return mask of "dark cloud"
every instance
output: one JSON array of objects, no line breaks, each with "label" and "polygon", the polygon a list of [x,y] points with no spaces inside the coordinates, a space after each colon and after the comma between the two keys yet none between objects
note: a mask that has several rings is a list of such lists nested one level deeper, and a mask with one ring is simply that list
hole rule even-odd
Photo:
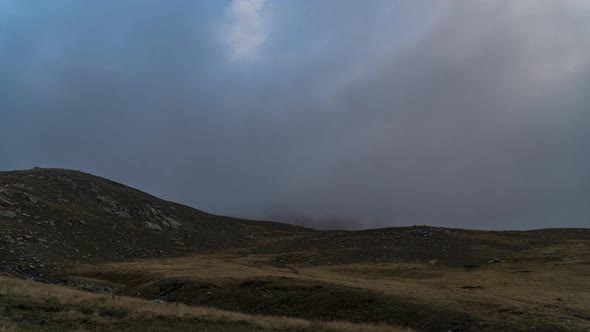
[{"label": "dark cloud", "polygon": [[0,165],[1,169],[53,166],[80,169],[113,178],[156,194],[213,212],[256,217],[278,217],[310,223],[318,227],[367,227],[424,224],[478,228],[524,228],[590,226],[590,153],[588,149],[590,71],[589,8],[583,1],[440,1],[436,6],[424,1],[369,1],[267,2],[271,30],[257,60],[229,61],[216,35],[226,4],[219,2],[164,1],[102,1],[91,5],[74,1],[5,1],[0,19],[0,115]]}]

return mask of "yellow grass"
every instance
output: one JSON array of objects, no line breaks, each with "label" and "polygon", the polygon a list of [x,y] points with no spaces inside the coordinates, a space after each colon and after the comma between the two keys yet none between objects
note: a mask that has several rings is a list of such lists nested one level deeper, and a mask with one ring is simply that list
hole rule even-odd
[{"label": "yellow grass", "polygon": [[[262,255],[243,257],[232,253],[165,259],[155,259],[95,266],[80,266],[75,273],[86,276],[97,271],[113,271],[119,273],[134,273],[152,276],[153,281],[164,277],[183,277],[199,279],[222,280],[229,277],[240,279],[271,276],[288,277],[304,280],[321,281],[346,286],[363,288],[415,300],[424,303],[451,307],[469,314],[477,319],[520,320],[524,317],[532,319],[543,318],[558,322],[562,321],[561,317],[568,316],[575,312],[590,312],[590,245],[583,242],[565,242],[561,245],[530,250],[516,254],[512,257],[504,257],[508,262],[500,264],[489,264],[483,261],[480,268],[470,270],[426,264],[356,264],[337,266],[312,266],[294,265],[279,267],[271,265],[271,255]],[[544,250],[555,250],[563,259],[545,262]],[[577,324],[587,324],[580,319],[571,318]],[[521,311],[522,315],[516,316],[505,313]],[[410,265],[415,266],[415,270],[401,269]],[[478,289],[465,289],[464,286],[478,286]]]},{"label": "yellow grass", "polygon": [[[0,295],[21,296],[41,301],[50,299],[64,305],[83,305],[87,307],[98,307],[118,309],[123,309],[129,312],[130,317],[147,317],[164,316],[190,318],[195,317],[216,322],[245,322],[268,330],[285,329],[306,329],[312,331],[320,329],[327,329],[336,331],[393,332],[411,332],[411,329],[377,324],[360,324],[335,321],[331,322],[311,321],[302,319],[283,317],[251,315],[227,311],[206,307],[196,307],[179,304],[163,303],[158,303],[130,297],[120,296],[114,297],[109,294],[98,294],[85,292],[61,286],[51,285],[4,277],[0,277]],[[18,326],[0,318],[0,331],[5,332],[16,331]],[[72,311],[59,313],[64,318],[75,318],[80,316],[80,312]]]}]

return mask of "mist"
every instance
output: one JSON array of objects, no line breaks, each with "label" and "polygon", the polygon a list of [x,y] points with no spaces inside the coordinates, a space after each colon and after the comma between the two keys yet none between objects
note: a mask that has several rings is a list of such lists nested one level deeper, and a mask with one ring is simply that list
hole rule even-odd
[{"label": "mist", "polygon": [[33,1],[0,0],[0,170],[40,167],[59,167],[77,169],[116,180],[166,199],[180,202],[212,213],[253,218],[271,218],[321,228],[367,228],[421,224],[480,229],[523,229],[553,227],[590,227],[590,5],[584,0],[415,1],[370,0],[283,1],[271,0],[197,1],[159,1],[143,0],[83,2],[72,0]]}]

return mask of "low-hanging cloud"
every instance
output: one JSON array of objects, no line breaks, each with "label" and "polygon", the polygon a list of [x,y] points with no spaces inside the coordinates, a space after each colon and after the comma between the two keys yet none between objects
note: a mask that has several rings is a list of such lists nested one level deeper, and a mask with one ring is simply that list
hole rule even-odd
[{"label": "low-hanging cloud", "polygon": [[[90,6],[69,0],[33,3],[15,0],[0,3],[0,95],[0,169],[52,166],[82,169],[133,185],[158,195],[216,213],[255,217],[276,217],[330,228],[341,227],[353,228],[421,224],[490,229],[589,226],[590,198],[590,133],[590,96],[590,8],[581,0],[463,1],[301,1],[165,2],[155,1],[97,2]],[[219,43],[219,26],[228,38]]]}]

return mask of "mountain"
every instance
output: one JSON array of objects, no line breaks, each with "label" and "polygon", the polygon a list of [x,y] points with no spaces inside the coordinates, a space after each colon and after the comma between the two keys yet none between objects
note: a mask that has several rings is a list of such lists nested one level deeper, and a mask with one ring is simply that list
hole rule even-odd
[{"label": "mountain", "polygon": [[213,215],[187,206],[163,200],[129,187],[100,177],[77,171],[58,169],[43,169],[37,168],[32,170],[0,172],[0,256],[4,265],[23,263],[21,269],[38,269],[40,265],[53,264],[59,265],[78,262],[89,263],[126,260],[145,257],[164,257],[248,246],[254,241],[304,233],[312,230],[280,223],[247,220]]}]

